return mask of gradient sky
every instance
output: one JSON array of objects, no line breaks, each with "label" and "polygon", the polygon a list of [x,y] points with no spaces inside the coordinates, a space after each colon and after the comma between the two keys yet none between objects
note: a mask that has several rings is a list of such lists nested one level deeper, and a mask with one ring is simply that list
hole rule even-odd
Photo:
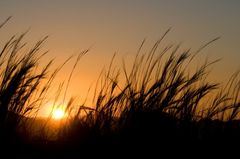
[{"label": "gradient sky", "polygon": [[[240,68],[239,60],[240,56],[240,0],[127,0],[26,0],[0,0],[0,21],[2,21],[11,15],[13,17],[6,27],[0,30],[0,47],[12,34],[21,33],[31,28],[27,38],[30,43],[37,40],[46,35],[50,35],[50,37],[45,45],[44,49],[50,50],[50,57],[57,57],[57,62],[62,62],[71,55],[87,48],[92,47],[91,52],[82,59],[73,77],[73,83],[70,89],[71,92],[81,92],[83,97],[86,92],[90,84],[95,81],[102,67],[107,64],[115,51],[120,58],[125,56],[134,55],[141,41],[146,37],[148,41],[147,44],[152,44],[171,26],[172,30],[166,39],[166,44],[170,43],[177,44],[182,41],[182,48],[191,48],[196,51],[203,43],[221,35],[221,39],[213,44],[204,51],[204,55],[210,59],[223,58],[216,66],[213,70],[213,79],[220,79],[225,80],[235,71]],[[68,65],[62,72],[61,78],[70,69],[72,65]]]}]

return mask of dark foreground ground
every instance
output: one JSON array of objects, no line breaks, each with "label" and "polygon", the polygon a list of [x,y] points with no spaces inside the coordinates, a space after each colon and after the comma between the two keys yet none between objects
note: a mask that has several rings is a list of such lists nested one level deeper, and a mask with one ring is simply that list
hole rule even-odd
[{"label": "dark foreground ground", "polygon": [[207,120],[195,122],[191,122],[179,121],[170,117],[163,115],[157,117],[153,114],[141,114],[140,116],[134,117],[122,128],[109,131],[102,130],[81,126],[81,130],[77,127],[73,129],[69,129],[68,133],[58,134],[58,138],[54,140],[49,140],[39,136],[36,138],[29,138],[29,134],[15,133],[9,131],[1,134],[2,138],[1,147],[1,158],[8,158],[12,157],[17,158],[21,157],[28,158],[82,158],[83,156],[90,157],[99,156],[97,157],[129,156],[127,155],[140,156],[145,155],[150,157],[154,156],[158,158],[162,156],[169,156],[166,158],[173,156],[187,156],[195,158],[194,156],[205,156],[209,154],[216,156],[223,155],[233,155],[238,154],[240,141],[240,121],[223,122],[216,120]]}]

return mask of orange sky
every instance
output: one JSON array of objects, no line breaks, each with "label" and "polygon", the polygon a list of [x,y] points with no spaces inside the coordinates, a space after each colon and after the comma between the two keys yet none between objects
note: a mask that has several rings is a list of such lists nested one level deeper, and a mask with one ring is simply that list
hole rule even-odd
[{"label": "orange sky", "polygon": [[[50,50],[48,57],[56,57],[56,64],[60,64],[68,57],[73,54],[78,53],[82,50],[92,47],[90,52],[86,56],[82,58],[73,76],[68,95],[80,95],[80,98],[84,98],[89,87],[97,78],[103,66],[108,64],[114,52],[117,52],[118,58],[127,57],[132,57],[143,39],[147,38],[147,49],[171,26],[173,29],[165,40],[164,44],[172,43],[177,44],[182,41],[182,48],[192,48],[194,51],[204,43],[218,36],[222,38],[204,51],[204,56],[211,59],[224,58],[221,62],[217,64],[213,71],[212,79],[218,79],[225,80],[235,71],[240,68],[239,62],[240,56],[240,19],[240,1],[236,0],[210,0],[193,1],[187,0],[139,0],[123,1],[111,0],[44,0],[39,1],[31,0],[10,0],[6,1],[0,1],[0,21],[2,21],[11,15],[13,17],[6,27],[0,30],[1,39],[0,46],[13,34],[17,33],[21,33],[31,28],[26,40],[31,43],[38,40],[45,35],[50,35],[48,41],[43,49]],[[59,74],[59,79],[67,79],[72,66],[73,61],[65,67]]]}]

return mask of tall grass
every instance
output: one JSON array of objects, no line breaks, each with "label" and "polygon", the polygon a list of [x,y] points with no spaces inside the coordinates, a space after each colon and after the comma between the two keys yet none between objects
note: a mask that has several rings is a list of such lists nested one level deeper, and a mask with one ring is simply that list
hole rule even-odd
[{"label": "tall grass", "polygon": [[[146,54],[143,50],[146,40],[143,40],[130,67],[126,67],[126,62],[123,60],[121,68],[114,65],[115,55],[113,57],[107,69],[103,69],[96,84],[93,100],[95,106],[91,107],[82,104],[78,106],[74,104],[74,98],[70,99],[66,107],[66,111],[70,116],[59,131],[58,138],[56,142],[64,147],[71,146],[77,147],[82,144],[91,143],[115,143],[124,144],[129,143],[137,145],[141,140],[145,143],[169,141],[200,141],[211,138],[216,133],[222,137],[228,137],[232,136],[240,140],[240,136],[233,132],[236,130],[240,130],[238,125],[239,121],[240,101],[240,85],[239,72],[235,72],[226,85],[216,83],[207,79],[210,66],[220,60],[210,61],[206,60],[202,65],[195,70],[190,67],[201,52],[218,38],[211,40],[194,52],[189,49],[182,51],[180,45],[169,45],[160,49],[160,45],[171,29],[168,29]],[[49,69],[53,62],[51,59],[46,65],[39,69],[39,62],[46,52],[41,53],[40,50],[47,37],[39,41],[28,51],[25,50],[26,44],[22,42],[26,32],[18,36],[12,36],[1,49],[0,56],[0,124],[1,132],[8,132],[18,127],[20,119],[28,114],[38,110],[44,104],[49,89],[55,77],[62,67],[69,61],[71,57],[51,73],[49,73]],[[79,54],[67,81],[65,90],[61,83],[56,94],[55,103],[61,100],[65,103],[69,85],[74,71],[81,57],[90,50],[86,50]],[[64,90],[63,99],[59,99],[62,90]],[[0,25],[1,29],[10,18]],[[17,114],[14,120],[11,114]],[[42,130],[48,129],[45,124]],[[77,108],[77,113],[72,110]]]},{"label": "tall grass", "polygon": [[[2,125],[7,117],[8,112],[12,112],[16,114],[24,115],[31,111],[35,108],[37,108],[39,104],[43,99],[48,86],[44,87],[40,89],[39,87],[42,81],[46,78],[47,72],[53,61],[48,62],[41,70],[38,67],[40,59],[48,52],[38,53],[42,45],[47,38],[45,37],[34,45],[32,49],[24,52],[26,44],[22,41],[26,33],[19,35],[20,36],[15,35],[10,38],[3,47],[0,54],[0,108],[0,120]],[[38,96],[34,100],[32,96],[36,96],[36,92]]]},{"label": "tall grass", "polygon": [[[42,53],[41,49],[44,43],[47,39],[47,36],[38,41],[29,50],[27,44],[24,40],[25,35],[26,37],[27,32],[17,35],[13,35],[5,44],[0,51],[0,137],[7,142],[11,142],[9,140],[13,140],[12,142],[16,142],[17,133],[23,131],[25,132],[21,133],[27,136],[29,131],[32,127],[32,125],[26,125],[27,117],[36,117],[41,107],[45,105],[48,101],[49,90],[52,83],[57,74],[61,69],[72,57],[68,58],[65,62],[58,67],[51,71],[50,70],[51,65],[53,64],[53,60],[49,60],[45,65],[40,64],[43,58],[49,51],[43,52]],[[4,25],[12,18],[8,17],[0,26],[0,29],[3,29]]]},{"label": "tall grass", "polygon": [[[226,85],[216,83],[207,79],[209,70],[212,65],[219,61],[219,59],[209,62],[206,60],[199,68],[194,71],[190,67],[194,60],[198,58],[198,54],[212,43],[220,38],[216,38],[208,42],[194,52],[189,49],[185,51],[180,51],[180,45],[175,46],[171,45],[159,50],[159,45],[170,30],[167,30],[160,39],[153,46],[151,50],[146,54],[141,52],[145,44],[145,39],[138,50],[131,68],[127,68],[124,59],[122,69],[113,65],[115,57],[115,54],[107,70],[102,70],[96,86],[94,98],[94,108],[84,106],[80,106],[78,112],[74,118],[71,125],[67,128],[70,136],[76,138],[80,137],[84,131],[86,136],[81,138],[103,138],[108,137],[111,143],[123,137],[128,140],[140,135],[140,137],[133,142],[141,141],[152,136],[155,140],[159,139],[164,140],[165,137],[178,140],[179,138],[197,141],[204,138],[206,132],[215,132],[214,126],[208,127],[207,121],[217,121],[221,122],[220,127],[215,128],[220,134],[226,131],[225,123],[232,123],[236,120],[239,120],[240,92],[240,85],[239,72],[237,72],[231,77]],[[71,131],[76,135],[72,136]],[[86,115],[81,116],[81,113]]]}]

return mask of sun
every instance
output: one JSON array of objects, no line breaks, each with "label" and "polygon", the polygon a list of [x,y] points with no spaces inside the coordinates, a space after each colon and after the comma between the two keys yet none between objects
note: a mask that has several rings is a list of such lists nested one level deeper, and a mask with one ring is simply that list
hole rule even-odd
[{"label": "sun", "polygon": [[55,110],[54,109],[52,117],[55,119],[61,119],[65,116],[65,112],[61,109],[59,108]]}]

